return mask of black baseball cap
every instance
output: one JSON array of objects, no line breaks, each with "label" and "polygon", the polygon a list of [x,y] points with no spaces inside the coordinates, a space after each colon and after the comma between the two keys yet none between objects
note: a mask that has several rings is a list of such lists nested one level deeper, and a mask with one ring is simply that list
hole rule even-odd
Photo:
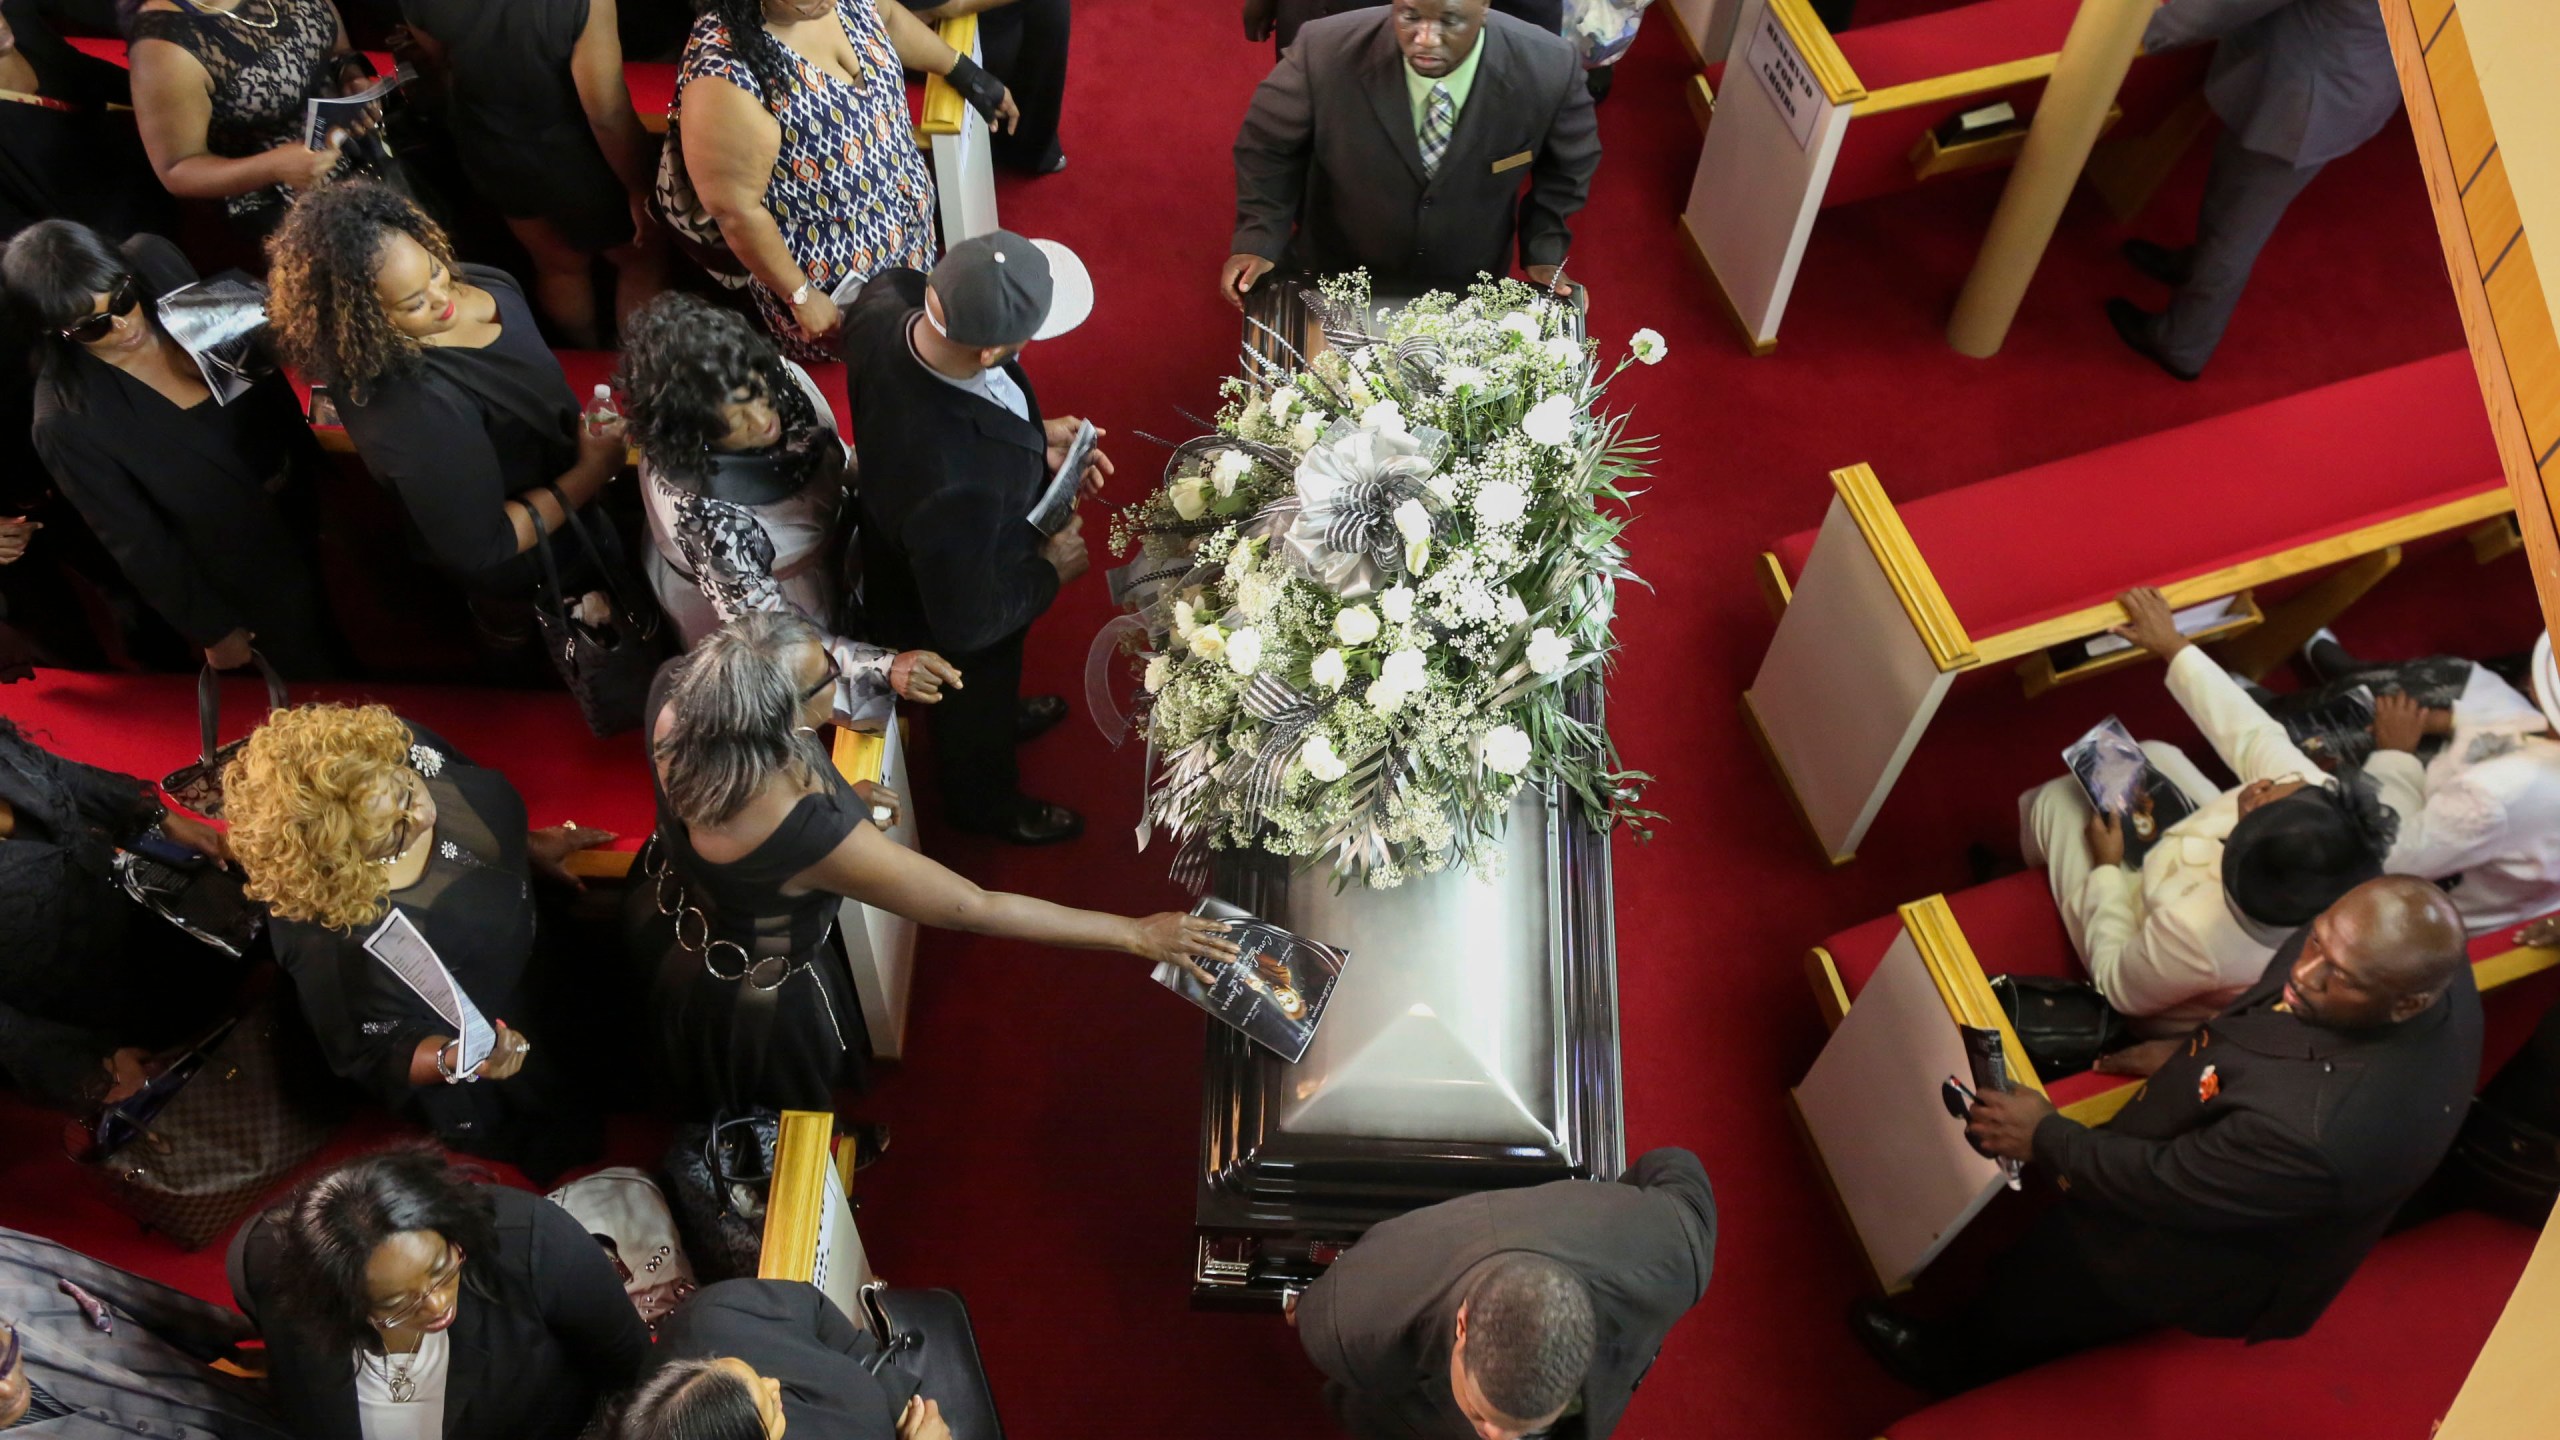
[{"label": "black baseball cap", "polygon": [[930,274],[929,284],[942,309],[937,331],[958,344],[991,348],[1053,338],[1077,327],[1090,313],[1094,302],[1090,276],[1082,262],[1061,243],[1031,239],[1000,229],[952,246]]}]

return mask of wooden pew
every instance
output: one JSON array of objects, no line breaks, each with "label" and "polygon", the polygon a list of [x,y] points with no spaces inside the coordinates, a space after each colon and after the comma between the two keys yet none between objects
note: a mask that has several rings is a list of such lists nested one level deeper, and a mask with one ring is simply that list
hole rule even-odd
[{"label": "wooden pew", "polygon": [[758,1279],[808,1282],[824,1292],[858,1327],[871,1328],[859,1292],[876,1280],[848,1198],[855,1170],[851,1139],[836,1140],[833,1115],[823,1112],[785,1111],[782,1118],[767,1198],[765,1227],[759,1254]]},{"label": "wooden pew", "polygon": [[[1847,863],[1956,676],[2002,662],[2021,662],[2030,692],[2142,659],[2129,651],[2080,665],[2075,649],[2125,619],[2113,597],[2134,586],[2157,585],[2179,607],[2232,596],[2238,611],[2221,658],[2244,675],[2264,674],[2391,570],[2404,543],[2501,520],[2512,508],[2467,357],[2457,351],[1897,505],[1864,464],[1833,472],[1835,494],[1820,528],[1788,536],[1760,557],[1761,579],[1780,617],[1776,634],[1743,703],[1747,720],[1827,858]],[[2331,571],[2262,617],[2253,589]],[[2111,524],[2116,498],[2175,524]]]},{"label": "wooden pew", "polygon": [[[1713,111],[1681,225],[1684,243],[1755,355],[1772,349],[1818,211],[1910,188],[1941,175],[2012,163],[2024,144],[2025,123],[2051,74],[2078,0],[1988,0],[1830,35],[1804,0],[1736,0],[1730,45],[1701,79]],[[2112,139],[2092,161],[2088,179],[2120,219],[2134,216],[2209,119],[2199,89],[2208,51],[2202,47],[2138,59],[2120,92]],[[2011,127],[1943,146],[1933,132],[1950,117],[2006,101],[2020,117]]]}]

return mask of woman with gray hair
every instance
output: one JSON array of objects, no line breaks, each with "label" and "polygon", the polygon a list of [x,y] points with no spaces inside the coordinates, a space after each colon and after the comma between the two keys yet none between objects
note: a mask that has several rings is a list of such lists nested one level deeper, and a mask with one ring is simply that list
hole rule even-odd
[{"label": "woman with gray hair", "polygon": [[1121,951],[1151,964],[1235,957],[1222,924],[1176,911],[1134,919],[990,891],[887,838],[871,816],[898,800],[883,789],[844,781],[816,737],[830,716],[838,675],[824,633],[794,613],[756,612],[740,616],[661,669],[647,704],[659,818],[628,913],[636,953],[654,959],[649,1010],[671,1103],[689,1116],[748,1106],[829,1110],[861,1019],[847,968],[830,942],[840,898],[852,898],[923,924],[1071,948]]}]

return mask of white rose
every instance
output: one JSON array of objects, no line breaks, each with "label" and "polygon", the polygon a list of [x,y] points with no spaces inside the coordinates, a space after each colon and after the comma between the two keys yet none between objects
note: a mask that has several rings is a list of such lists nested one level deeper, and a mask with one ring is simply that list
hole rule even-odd
[{"label": "white rose", "polygon": [[1298,449],[1303,450],[1313,447],[1322,436],[1328,424],[1328,418],[1322,412],[1312,411],[1300,419],[1291,433],[1291,441]]},{"label": "white rose", "polygon": [[1346,644],[1361,645],[1375,639],[1380,627],[1376,613],[1363,604],[1344,607],[1337,615],[1334,624],[1335,633]]},{"label": "white rose", "polygon": [[1572,643],[1548,627],[1540,626],[1532,632],[1526,648],[1526,658],[1531,670],[1542,675],[1553,675],[1566,668],[1571,661],[1573,653]]},{"label": "white rose", "polygon": [[1488,730],[1479,742],[1479,754],[1487,769],[1503,775],[1518,775],[1527,767],[1531,753],[1531,742],[1525,731],[1504,723]]},{"label": "white rose", "polygon": [[1567,365],[1579,365],[1584,358],[1581,344],[1568,336],[1558,336],[1548,339],[1543,345],[1548,356],[1558,364]]},{"label": "white rose", "polygon": [[1310,676],[1312,683],[1326,690],[1338,690],[1347,678],[1347,663],[1340,649],[1329,648],[1314,655],[1310,665]]},{"label": "white rose", "polygon": [[1643,328],[1638,330],[1630,340],[1630,350],[1637,360],[1648,366],[1659,364],[1667,355],[1667,343],[1660,333],[1650,328]]},{"label": "white rose", "polygon": [[1249,676],[1258,668],[1263,649],[1263,638],[1257,629],[1248,627],[1239,630],[1225,641],[1224,657],[1230,669],[1239,675]]},{"label": "white rose", "polygon": [[1452,395],[1470,389],[1480,392],[1487,386],[1488,374],[1480,367],[1460,364],[1445,367],[1440,375],[1441,387],[1444,392]]},{"label": "white rose", "polygon": [[1394,522],[1400,535],[1409,543],[1425,541],[1432,533],[1431,515],[1418,499],[1407,499],[1398,505],[1393,513]]},{"label": "white rose", "polygon": [[1390,399],[1368,406],[1360,416],[1361,427],[1389,435],[1402,435],[1408,432],[1399,402]]},{"label": "white rose", "polygon": [[1509,481],[1490,478],[1479,485],[1473,503],[1473,509],[1479,524],[1488,527],[1507,526],[1517,521],[1525,512],[1528,502],[1527,492],[1521,487]]},{"label": "white rose", "polygon": [[1553,395],[1533,406],[1522,418],[1521,429],[1531,440],[1541,444],[1560,447],[1569,444],[1572,438],[1574,417],[1572,397],[1562,395]]},{"label": "white rose", "polygon": [[1253,467],[1252,458],[1243,452],[1231,449],[1220,452],[1213,468],[1212,479],[1219,496],[1232,496],[1237,484]]},{"label": "white rose", "polygon": [[1149,658],[1145,667],[1144,686],[1149,694],[1161,693],[1170,676],[1170,662],[1168,656],[1156,655]]},{"label": "white rose", "polygon": [[1498,331],[1517,333],[1530,343],[1537,343],[1542,334],[1542,326],[1536,317],[1524,311],[1511,311],[1498,322]]},{"label": "white rose", "polygon": [[1406,693],[1419,692],[1428,684],[1427,656],[1424,651],[1413,649],[1397,650],[1388,655],[1382,665],[1380,683]]},{"label": "white rose", "polygon": [[1380,593],[1377,598],[1379,609],[1387,621],[1400,625],[1408,623],[1412,617],[1415,598],[1414,592],[1409,586],[1398,584]]},{"label": "white rose", "polygon": [[1226,649],[1227,638],[1222,630],[1214,624],[1201,626],[1190,633],[1187,643],[1193,654],[1201,658],[1214,660],[1220,658]]},{"label": "white rose", "polygon": [[1273,391],[1268,402],[1267,413],[1270,419],[1276,423],[1285,421],[1296,406],[1300,403],[1294,391],[1284,386]]},{"label": "white rose", "polygon": [[1185,521],[1197,520],[1205,513],[1208,499],[1206,489],[1197,477],[1188,477],[1172,484],[1168,489],[1168,495],[1178,516]]},{"label": "white rose", "polygon": [[1328,737],[1320,731],[1307,738],[1298,755],[1298,762],[1317,782],[1328,783],[1339,780],[1347,773],[1347,765],[1337,753]]},{"label": "white rose", "polygon": [[1507,625],[1516,626],[1527,619],[1528,613],[1525,605],[1515,594],[1507,590],[1501,596],[1496,608],[1499,618]]}]

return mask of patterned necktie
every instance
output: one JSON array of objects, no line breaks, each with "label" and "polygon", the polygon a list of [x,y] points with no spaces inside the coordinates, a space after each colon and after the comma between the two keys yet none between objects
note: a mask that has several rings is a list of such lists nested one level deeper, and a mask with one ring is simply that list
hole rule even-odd
[{"label": "patterned necktie", "polygon": [[1429,92],[1419,136],[1420,157],[1427,176],[1435,176],[1449,145],[1454,129],[1455,103],[1445,84],[1435,83]]}]

